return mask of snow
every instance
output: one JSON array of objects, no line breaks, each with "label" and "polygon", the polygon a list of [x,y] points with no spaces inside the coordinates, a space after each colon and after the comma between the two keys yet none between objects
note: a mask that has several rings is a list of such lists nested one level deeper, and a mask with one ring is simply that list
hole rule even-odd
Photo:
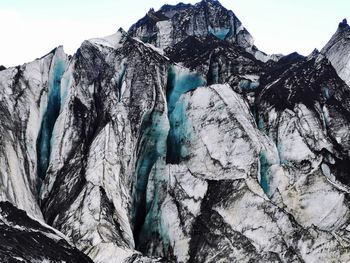
[{"label": "snow", "polygon": [[213,85],[209,87],[201,87],[190,93],[184,94],[180,99],[181,103],[187,101],[187,118],[193,129],[191,140],[187,146],[191,160],[187,164],[192,173],[199,178],[203,178],[213,180],[234,179],[245,178],[250,175],[250,170],[254,163],[257,164],[258,158],[257,153],[266,148],[266,157],[270,164],[274,164],[279,162],[277,152],[273,146],[263,134],[256,130],[254,121],[250,113],[248,104],[227,85]]},{"label": "snow", "polygon": [[[62,47],[59,47],[44,57],[22,66],[1,71],[0,78],[0,95],[2,106],[9,110],[9,117],[13,121],[6,123],[6,119],[3,120],[3,125],[11,128],[13,132],[3,132],[3,139],[6,144],[6,156],[0,155],[1,171],[2,175],[9,175],[1,177],[2,185],[7,186],[2,191],[1,200],[8,200],[20,208],[26,211],[37,219],[42,220],[42,214],[37,203],[36,196],[37,189],[36,188],[37,183],[36,162],[37,155],[35,146],[41,123],[47,103],[47,93],[45,89],[50,81],[50,76],[51,66],[54,60],[67,58]],[[16,73],[20,78],[18,83],[15,87],[20,94],[16,100],[13,96],[7,96],[12,93],[13,83]],[[23,131],[19,130],[16,124],[25,123]],[[23,166],[24,161],[28,163],[27,167]],[[18,141],[13,141],[18,137],[22,139]]]},{"label": "snow", "polygon": [[[229,27],[214,26],[207,28],[208,23],[199,16],[195,19],[186,13],[189,24],[186,32],[179,32],[171,20],[156,22],[156,43],[143,43],[136,38],[128,40],[133,44],[124,46],[122,30],[104,38],[89,39],[85,55],[99,55],[111,77],[98,83],[79,75],[82,68],[88,74],[94,70],[95,66],[79,65],[75,56],[65,68],[54,69],[58,60],[68,62],[61,47],[53,54],[22,67],[26,89],[23,84],[18,87],[25,94],[17,106],[12,99],[14,92],[11,85],[17,70],[10,69],[0,72],[0,101],[10,112],[17,110],[18,117],[9,119],[29,124],[25,133],[25,151],[19,150],[24,146],[13,140],[19,136],[12,127],[5,133],[4,153],[0,157],[0,200],[10,200],[36,218],[42,217],[32,187],[36,182],[36,149],[27,149],[26,145],[35,145],[41,122],[48,118],[55,123],[53,132],[50,126],[43,146],[53,148],[42,151],[39,143],[39,160],[43,157],[46,169],[50,160],[41,198],[48,197],[59,183],[57,199],[49,202],[59,202],[66,197],[68,206],[54,215],[53,226],[59,228],[82,250],[98,263],[127,262],[133,259],[143,262],[151,261],[135,251],[135,245],[147,244],[144,252],[162,257],[172,251],[178,261],[188,262],[193,228],[210,210],[226,225],[210,226],[206,235],[210,238],[225,230],[243,237],[260,253],[277,253],[283,262],[293,250],[302,261],[328,262],[342,254],[346,263],[350,254],[334,240],[346,240],[350,214],[346,198],[350,188],[339,182],[329,163],[336,164],[339,153],[334,150],[328,133],[335,123],[341,123],[331,108],[318,105],[317,113],[300,103],[288,110],[279,110],[270,105],[259,117],[258,128],[245,97],[238,94],[228,85],[205,86],[205,77],[177,65],[169,66],[169,60],[161,56],[164,48],[182,40],[184,35],[206,36],[208,32],[223,40],[232,41]],[[243,89],[254,92],[260,80],[257,74],[246,74],[238,85]],[[332,133],[339,144],[346,144],[350,133],[345,124]],[[339,71],[347,72],[346,67],[338,56],[347,48],[340,45],[329,54],[334,57],[333,63],[340,63]],[[238,22],[240,37],[232,36],[244,46],[249,46],[253,41]],[[121,47],[140,53],[145,62],[123,54]],[[259,51],[249,50],[260,60],[275,59]],[[86,109],[83,114],[72,106],[72,100],[78,100]],[[325,100],[332,96],[330,87],[320,87]],[[66,237],[57,232],[46,235],[55,240]],[[55,116],[47,115],[53,105],[57,108]],[[24,169],[23,160],[28,161],[29,177]],[[324,126],[319,119],[318,112],[324,115]],[[142,28],[143,36],[154,36]],[[53,205],[44,208],[53,211],[58,207]],[[102,111],[96,114],[95,107]],[[215,184],[223,187],[215,189]]]},{"label": "snow", "polygon": [[158,29],[157,48],[158,46],[160,49],[164,49],[169,46],[170,46],[173,40],[172,39],[172,21],[170,20],[166,20],[164,21],[160,21],[156,23],[156,26]]},{"label": "snow", "polygon": [[122,40],[125,33],[122,31],[120,30],[114,34],[101,38],[97,38],[89,39],[88,41],[96,45],[101,46],[109,47],[115,49],[122,47],[122,45],[121,40]]},{"label": "snow", "polygon": [[74,61],[71,61],[67,66],[67,67],[61,79],[60,94],[60,100],[61,102],[60,111],[61,113],[66,102],[67,97],[69,92],[72,88],[73,82],[74,81],[73,79]]},{"label": "snow", "polygon": [[[175,254],[179,262],[184,262],[188,261],[189,257],[190,237],[189,232],[194,222],[194,218],[184,221],[180,219],[187,215],[181,211],[188,211],[191,215],[196,216],[200,214],[201,202],[205,196],[208,188],[207,182],[195,177],[190,173],[185,165],[167,165],[164,170],[169,172],[164,176],[168,177],[169,192],[162,204],[160,209],[161,215],[161,225],[162,229],[166,234],[166,238],[172,246]],[[176,200],[175,200],[173,195],[169,194],[170,192],[177,193]]]},{"label": "snow", "polygon": [[329,60],[337,72],[340,77],[345,81],[348,86],[350,86],[350,44],[349,37],[350,35],[348,30],[342,32],[340,28],[337,31],[326,45],[320,52],[325,55]]},{"label": "snow", "polygon": [[298,127],[298,119],[287,111],[282,113],[281,118],[288,120],[288,122],[286,121],[282,122],[279,127],[279,132],[278,145],[279,155],[282,163],[287,162],[300,162],[304,160],[313,159],[315,158],[315,154],[311,151],[298,130],[297,125]]},{"label": "snow", "polygon": [[18,260],[24,262],[26,261],[22,258],[20,257],[13,257],[13,259]]}]

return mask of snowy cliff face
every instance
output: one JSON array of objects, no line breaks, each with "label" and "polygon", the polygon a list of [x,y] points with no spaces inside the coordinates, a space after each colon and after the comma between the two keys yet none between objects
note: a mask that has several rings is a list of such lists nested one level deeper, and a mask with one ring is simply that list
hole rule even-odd
[{"label": "snowy cliff face", "polygon": [[[0,200],[4,201],[7,200],[11,202],[19,208],[25,210],[31,215],[39,219],[43,219],[38,203],[38,189],[40,186],[40,181],[37,176],[37,171],[41,164],[37,160],[38,153],[36,145],[40,132],[43,121],[47,116],[48,109],[52,107],[52,103],[48,103],[54,95],[59,85],[67,61],[67,57],[61,47],[54,50],[49,54],[33,62],[0,71],[0,105],[1,109],[0,118],[0,131],[1,135],[0,148]],[[45,147],[49,148],[50,140],[45,142]]]},{"label": "snowy cliff face", "polygon": [[143,211],[144,200],[142,191],[148,179],[147,169],[152,168],[152,160],[158,156],[151,137],[159,134],[152,135],[153,126],[159,123],[161,132],[166,133],[168,123],[166,116],[166,85],[169,63],[167,59],[143,43],[128,36],[120,29],[115,35],[100,39],[92,39],[84,42],[78,51],[73,57],[67,70],[63,76],[64,83],[61,87],[66,97],[61,103],[61,112],[56,122],[51,138],[52,150],[45,180],[41,189],[41,203],[44,216],[47,222],[70,237],[78,247],[96,260],[103,257],[110,261],[109,250],[123,258],[133,256],[135,247],[133,231],[135,232]]},{"label": "snowy cliff face", "polygon": [[341,78],[350,86],[350,43],[349,39],[350,33],[350,27],[347,23],[347,21],[345,18],[339,25],[337,30],[330,40],[322,50],[321,52],[326,55],[334,67]]},{"label": "snowy cliff face", "polygon": [[113,35],[84,41],[74,56],[66,56],[61,46],[42,58],[25,65],[0,71],[0,202],[0,218],[0,262],[94,262],[98,263],[133,262],[350,262],[350,176],[350,91],[346,74],[348,26],[344,21],[328,45],[320,52],[316,51],[306,58],[295,53],[277,59],[261,59],[249,33],[243,28],[237,17],[214,0],[206,0],[194,5],[163,6],[158,12],[152,10],[127,32],[120,29]]}]

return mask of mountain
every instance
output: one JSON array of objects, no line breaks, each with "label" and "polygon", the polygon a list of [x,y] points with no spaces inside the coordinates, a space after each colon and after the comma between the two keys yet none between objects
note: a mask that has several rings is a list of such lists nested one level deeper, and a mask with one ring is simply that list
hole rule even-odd
[{"label": "mountain", "polygon": [[349,71],[350,73],[349,54],[350,45],[348,40],[350,35],[350,27],[347,23],[347,21],[345,18],[339,25],[337,30],[330,40],[322,50],[322,53],[324,53],[332,64],[341,78],[350,86]]},{"label": "mountain", "polygon": [[181,3],[174,6],[170,5],[164,5],[161,9],[156,12],[152,9],[141,19],[130,28],[128,32],[130,36],[136,37],[146,43],[150,43],[155,46],[164,50],[172,47],[180,42],[184,41],[187,37],[191,36],[199,38],[204,38],[209,35],[213,36],[221,40],[231,43],[235,43],[243,48],[248,52],[252,54],[258,59],[264,61],[271,59],[278,60],[278,55],[270,56],[258,50],[254,43],[254,39],[250,34],[243,26],[241,22],[232,11],[228,10],[224,7],[216,0],[204,0],[194,5]]},{"label": "mountain", "polygon": [[8,202],[0,202],[0,233],[1,237],[0,248],[0,257],[2,262],[72,262],[91,263],[94,262],[81,252],[72,246],[64,236],[56,230],[31,218],[22,210],[18,209]]},{"label": "mountain", "polygon": [[287,55],[267,55],[254,46],[253,38],[233,12],[226,9],[217,0],[204,0],[196,4],[164,5],[158,12],[152,9],[126,32],[122,29],[107,37],[85,40],[73,56],[68,56],[60,46],[36,61],[0,71],[0,202],[0,262],[94,262],[98,263],[135,262],[350,262],[350,176],[350,89],[348,81],[349,25],[343,21],[330,41],[320,52],[316,50],[307,57],[294,53]]}]

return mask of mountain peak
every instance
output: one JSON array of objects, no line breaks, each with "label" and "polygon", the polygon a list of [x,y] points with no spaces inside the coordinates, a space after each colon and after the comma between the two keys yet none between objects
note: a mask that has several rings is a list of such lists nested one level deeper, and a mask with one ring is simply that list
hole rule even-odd
[{"label": "mountain peak", "polygon": [[123,35],[126,35],[127,33],[122,27],[119,27],[118,31],[117,29],[117,33],[119,33]]},{"label": "mountain peak", "polygon": [[199,3],[204,3],[209,4],[207,3],[211,4],[214,4],[222,6],[220,2],[217,0],[203,0]]},{"label": "mountain peak", "polygon": [[336,70],[339,76],[350,86],[349,70],[350,68],[349,53],[350,55],[350,43],[349,39],[350,35],[350,27],[348,23],[346,17],[338,24],[338,29],[322,50],[321,53],[325,54]]},{"label": "mountain peak", "polygon": [[340,22],[338,28],[339,26],[339,29],[349,28],[350,27],[347,22],[347,19],[345,18]]},{"label": "mountain peak", "polygon": [[350,27],[345,18],[323,54],[316,50],[308,58],[295,53],[284,56],[265,54],[257,49],[251,36],[233,12],[215,0],[198,0],[196,4],[165,5],[159,10],[150,9],[127,33],[121,29],[109,36],[86,40],[71,58],[59,47],[42,59],[0,72],[0,263],[15,262],[78,262],[83,263],[190,262],[350,262],[350,204],[349,200],[350,178]]},{"label": "mountain peak", "polygon": [[132,36],[138,38],[144,42],[150,43],[159,48],[163,49],[170,48],[190,36],[202,38],[212,35],[223,41],[227,41],[232,43],[236,43],[240,46],[246,49],[253,50],[254,41],[252,37],[232,11],[228,10],[217,0],[202,0],[193,5],[189,4],[180,3],[176,5],[164,5],[157,11],[150,9],[146,16],[138,21],[130,28],[128,33]]}]

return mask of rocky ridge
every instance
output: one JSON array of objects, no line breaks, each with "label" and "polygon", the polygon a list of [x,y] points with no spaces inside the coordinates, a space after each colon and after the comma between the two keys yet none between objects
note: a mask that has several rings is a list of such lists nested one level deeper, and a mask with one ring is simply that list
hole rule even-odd
[{"label": "rocky ridge", "polygon": [[[340,23],[337,32],[321,52],[315,51],[307,57],[294,53],[283,57],[266,55],[255,47],[253,39],[232,11],[226,10],[217,0],[204,0],[195,5],[179,4],[175,6],[165,5],[158,11],[151,10],[127,32],[121,29],[111,36],[84,41],[73,57],[66,56],[61,46],[35,62],[0,71],[0,130],[0,199],[11,203],[1,203],[0,218],[7,218],[8,209],[22,215],[18,219],[0,221],[3,231],[15,241],[0,241],[0,252],[5,263],[20,259],[44,262],[43,255],[57,263],[68,255],[77,255],[66,262],[91,262],[76,249],[85,253],[94,262],[106,263],[111,262],[346,262],[350,260],[349,165],[350,90],[347,76],[348,26],[346,20]],[[36,230],[46,240],[36,239],[39,244],[48,242],[48,252],[58,239],[45,234],[50,231],[66,240],[59,246],[61,258],[34,248],[28,258],[23,257],[31,247],[26,245],[18,246],[14,231],[16,224],[29,233],[27,244]],[[27,212],[29,217],[10,204]],[[28,221],[36,227],[27,227]]]}]

